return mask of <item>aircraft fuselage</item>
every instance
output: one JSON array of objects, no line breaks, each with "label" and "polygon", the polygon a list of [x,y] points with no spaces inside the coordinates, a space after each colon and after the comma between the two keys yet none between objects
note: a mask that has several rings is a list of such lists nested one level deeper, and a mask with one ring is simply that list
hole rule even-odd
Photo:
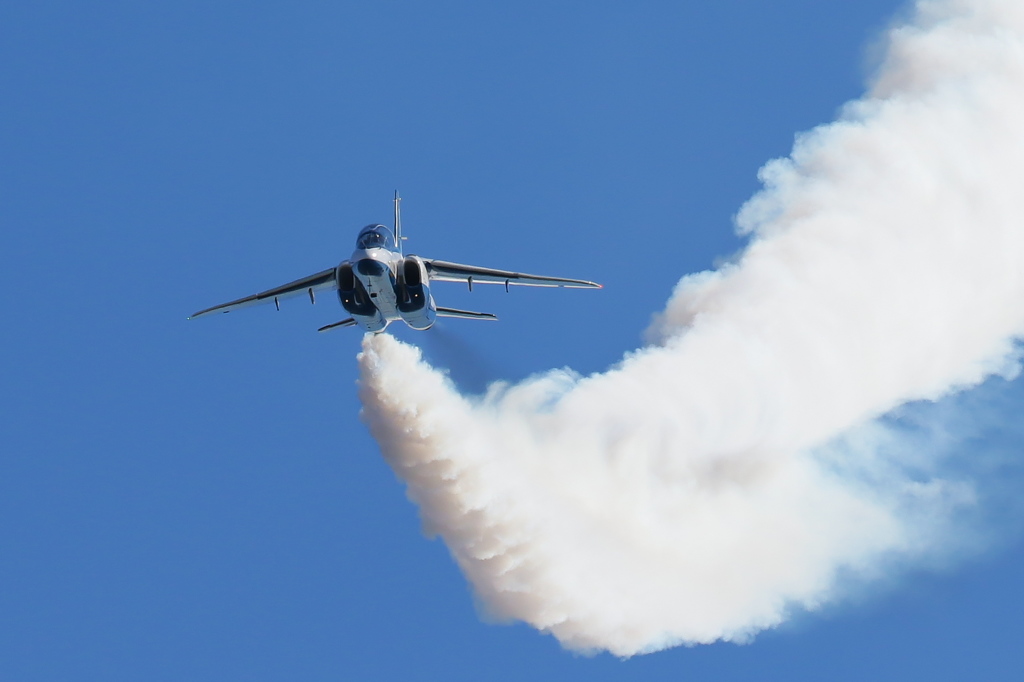
[{"label": "aircraft fuselage", "polygon": [[[384,247],[356,248],[349,260],[338,265],[338,282],[349,282],[347,270],[351,271],[354,291],[339,287],[338,294],[342,304],[359,326],[371,332],[382,332],[392,321],[403,320],[411,327],[422,330],[431,327],[436,317],[436,306],[425,281],[415,282],[416,277],[406,277],[410,273],[421,268],[416,256],[404,257],[399,253]],[[419,297],[415,296],[418,288],[424,290]]]}]

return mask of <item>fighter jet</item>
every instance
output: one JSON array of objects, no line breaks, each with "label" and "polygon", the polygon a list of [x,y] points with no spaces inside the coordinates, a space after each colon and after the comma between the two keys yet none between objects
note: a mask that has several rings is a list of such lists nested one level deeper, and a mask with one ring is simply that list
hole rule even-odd
[{"label": "fighter jet", "polygon": [[369,332],[382,333],[391,322],[402,321],[415,330],[428,330],[438,317],[484,320],[498,320],[494,314],[454,309],[436,305],[430,286],[433,281],[464,282],[472,292],[474,284],[503,284],[507,292],[511,285],[544,287],[601,288],[599,284],[589,281],[528,274],[466,265],[403,254],[400,209],[401,200],[396,190],[394,201],[394,230],[380,224],[369,224],[359,232],[353,256],[336,266],[284,285],[253,295],[196,312],[188,320],[216,313],[225,313],[255,304],[272,302],[280,310],[280,299],[305,293],[314,304],[317,291],[334,291],[351,317],[320,328],[320,332],[346,327],[359,326]]}]

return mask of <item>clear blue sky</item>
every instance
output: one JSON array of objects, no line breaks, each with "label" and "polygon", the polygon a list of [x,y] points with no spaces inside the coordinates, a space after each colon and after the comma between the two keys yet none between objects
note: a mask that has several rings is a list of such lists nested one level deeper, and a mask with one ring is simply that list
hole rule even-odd
[{"label": "clear blue sky", "polygon": [[443,544],[422,537],[417,515],[358,418],[354,329],[318,336],[315,328],[346,316],[330,296],[186,323],[188,313],[332,266],[349,254],[359,226],[390,219],[390,192],[401,188],[410,250],[428,257],[602,281],[604,291],[466,291],[442,284],[435,293],[445,304],[497,312],[500,324],[453,321],[412,339],[468,391],[554,367],[598,372],[641,342],[641,332],[682,274],[707,268],[740,248],[730,217],[755,189],[758,166],[788,152],[794,133],[825,121],[862,90],[869,46],[900,5],[895,0],[724,2],[636,2],[296,2],[284,4],[6,2],[0,8],[0,280],[4,294],[0,394],[0,680],[522,680],[909,680],[1020,680],[1023,549],[1017,539],[954,570],[909,575],[851,603],[803,617],[748,644],[682,648],[629,660],[577,657],[525,626],[486,624]]}]

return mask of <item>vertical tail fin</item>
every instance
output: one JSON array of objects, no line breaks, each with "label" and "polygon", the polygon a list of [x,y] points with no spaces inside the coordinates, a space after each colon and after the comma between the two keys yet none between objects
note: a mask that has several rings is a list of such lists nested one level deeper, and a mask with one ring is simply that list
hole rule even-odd
[{"label": "vertical tail fin", "polygon": [[395,234],[397,246],[399,253],[403,255],[403,239],[401,231],[400,210],[400,205],[401,199],[398,191],[396,188],[394,199],[394,212]]}]

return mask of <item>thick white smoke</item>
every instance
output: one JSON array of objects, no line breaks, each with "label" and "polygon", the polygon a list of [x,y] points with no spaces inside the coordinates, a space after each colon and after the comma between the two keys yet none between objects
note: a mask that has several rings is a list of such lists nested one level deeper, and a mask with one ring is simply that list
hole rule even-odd
[{"label": "thick white smoke", "polygon": [[684,278],[652,329],[654,345],[629,354],[608,372],[583,378],[558,370],[517,385],[495,385],[483,399],[463,397],[412,348],[384,335],[367,337],[360,357],[365,420],[422,513],[428,532],[441,534],[487,610],[550,632],[569,648],[630,655],[676,644],[741,639],[780,622],[795,608],[814,608],[837,596],[837,585],[846,575],[869,579],[892,561],[918,558],[952,542],[946,520],[972,501],[971,487],[927,476],[929,455],[884,429],[878,418],[910,400],[935,399],[1015,369],[1014,340],[1024,333],[1024,4],[1019,0],[922,0],[911,22],[892,31],[886,59],[868,95],[846,107],[840,121],[800,136],[790,159],[771,161],[761,172],[765,187],[738,215],[752,243],[732,266]]}]

